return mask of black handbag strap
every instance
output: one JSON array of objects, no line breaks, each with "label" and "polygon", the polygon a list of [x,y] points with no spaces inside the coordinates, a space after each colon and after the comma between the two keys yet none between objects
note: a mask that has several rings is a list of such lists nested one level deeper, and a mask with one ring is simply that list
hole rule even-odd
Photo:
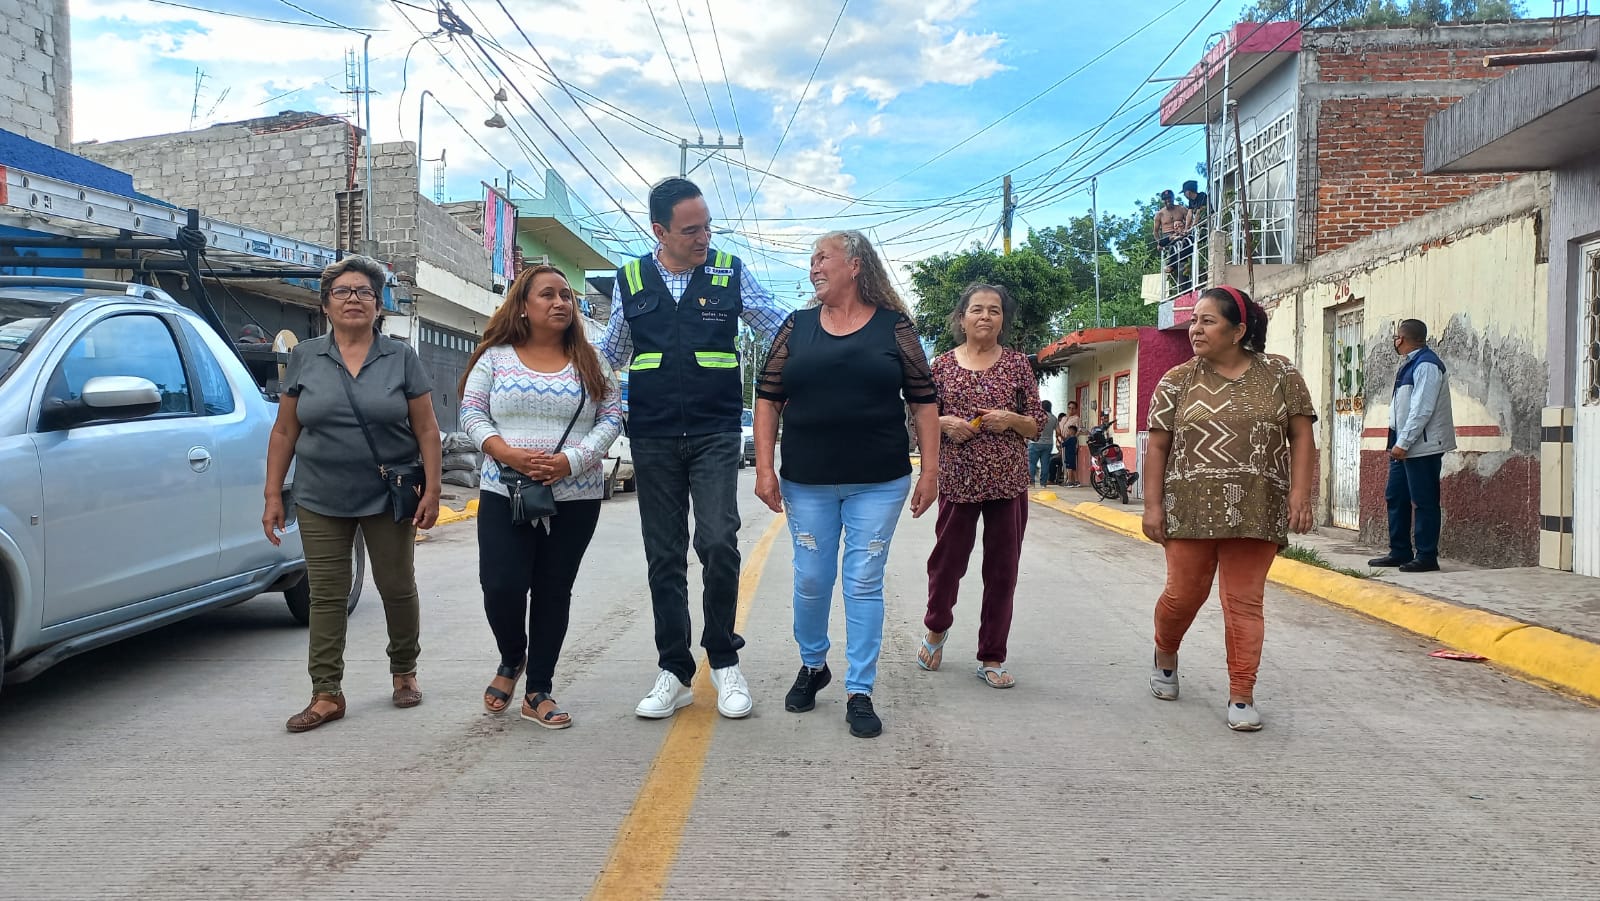
[{"label": "black handbag strap", "polygon": [[337,366],[342,376],[340,380],[346,394],[351,409],[359,424],[371,454],[380,474],[386,478],[387,474],[386,468],[379,456],[376,445],[367,422],[356,401],[351,387],[352,377],[343,363],[339,362]]}]

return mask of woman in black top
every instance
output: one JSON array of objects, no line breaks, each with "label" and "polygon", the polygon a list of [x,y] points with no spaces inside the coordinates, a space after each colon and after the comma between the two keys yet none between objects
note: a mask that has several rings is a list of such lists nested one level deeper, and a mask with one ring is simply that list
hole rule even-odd
[{"label": "woman in black top", "polygon": [[[759,381],[754,422],[758,497],[777,513],[786,510],[794,544],[794,629],[803,667],[786,699],[786,709],[799,713],[814,708],[816,694],[832,680],[827,664],[829,610],[843,543],[843,588],[847,627],[846,718],[853,736],[876,737],[883,727],[871,704],[884,619],[883,576],[889,544],[909,493],[913,517],[920,516],[938,496],[937,468],[924,468],[913,487],[905,424],[905,404],[912,404],[920,447],[939,447],[939,424],[932,375],[907,309],[866,237],[854,230],[827,233],[816,244],[809,272],[818,303],[791,315],[777,335]],[[780,480],[774,461],[780,415],[783,421],[783,466]]]}]

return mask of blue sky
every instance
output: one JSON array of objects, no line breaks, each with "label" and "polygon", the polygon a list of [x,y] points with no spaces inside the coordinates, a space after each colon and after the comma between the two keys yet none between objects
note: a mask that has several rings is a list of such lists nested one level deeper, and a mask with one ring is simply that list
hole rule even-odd
[{"label": "blue sky", "polygon": [[[505,168],[539,186],[547,163],[561,173],[617,256],[643,250],[647,182],[678,171],[677,137],[745,137],[745,151],[702,164],[695,172],[733,246],[779,294],[800,298],[810,241],[829,227],[861,227],[899,267],[932,254],[992,241],[1000,212],[1000,176],[1012,173],[1020,209],[1013,240],[1088,209],[1087,176],[1098,173],[1100,205],[1115,212],[1193,176],[1204,153],[1198,127],[1160,130],[1152,112],[1167,83],[1145,84],[1149,75],[1182,75],[1199,59],[1209,33],[1229,26],[1241,0],[1129,0],[1119,4],[1056,0],[850,0],[824,54],[840,6],[829,0],[504,0],[507,10],[560,79],[552,78],[495,0],[458,0],[451,5],[479,39],[418,36],[438,29],[433,0],[398,3],[286,0],[173,0],[188,7],[280,20],[371,29],[372,125],[376,141],[415,140],[419,92],[427,88],[466,128],[429,103],[424,136],[426,156],[447,150],[446,200],[479,199],[482,181],[504,180]],[[362,36],[335,28],[273,24],[143,0],[73,0],[75,138],[107,140],[185,130],[190,126],[196,67],[205,71],[197,127],[296,109],[344,113],[344,53],[361,48]],[[1127,42],[998,125],[994,121],[1127,38]],[[587,102],[592,126],[559,84],[609,103]],[[496,110],[514,123],[511,129],[485,129],[481,123]],[[530,103],[562,138],[558,142],[530,111]],[[504,83],[510,101],[497,105],[490,95]]]}]

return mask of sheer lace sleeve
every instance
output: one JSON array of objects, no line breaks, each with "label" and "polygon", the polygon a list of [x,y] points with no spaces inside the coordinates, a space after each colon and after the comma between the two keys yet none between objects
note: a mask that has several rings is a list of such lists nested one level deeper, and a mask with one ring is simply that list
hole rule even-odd
[{"label": "sheer lace sleeve", "polygon": [[938,398],[931,369],[912,321],[902,314],[895,325],[896,339],[902,362],[903,374],[902,390],[906,401],[912,404],[937,404]]},{"label": "sheer lace sleeve", "polygon": [[788,341],[794,327],[794,316],[792,312],[784,321],[774,338],[766,361],[761,370],[758,379],[756,394],[760,398],[778,403],[785,403],[787,399],[783,383],[782,374],[788,355]]}]

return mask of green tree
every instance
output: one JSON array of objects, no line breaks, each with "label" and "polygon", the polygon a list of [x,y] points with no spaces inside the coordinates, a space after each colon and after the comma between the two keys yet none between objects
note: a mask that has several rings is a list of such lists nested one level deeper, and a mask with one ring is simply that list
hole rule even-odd
[{"label": "green tree", "polygon": [[[1334,0],[1330,8],[1313,22],[1311,26],[1371,26],[1486,21],[1522,18],[1527,14],[1525,0]],[[1325,5],[1324,0],[1259,0],[1242,10],[1240,21],[1246,22],[1303,21],[1319,12]]]},{"label": "green tree", "polygon": [[1034,248],[1026,246],[1007,256],[977,248],[925,258],[909,268],[916,297],[916,322],[919,334],[935,343],[935,353],[950,349],[955,343],[947,321],[965,287],[976,281],[1004,286],[1017,304],[1016,320],[1009,324],[1007,345],[1030,354],[1057,338],[1059,318],[1071,303],[1071,289],[1066,273]]},{"label": "green tree", "polygon": [[[1100,289],[1099,322],[1103,325],[1155,325],[1158,312],[1156,306],[1145,304],[1142,298],[1142,277],[1159,270],[1159,260],[1152,240],[1152,222],[1158,203],[1137,201],[1133,215],[1124,216],[1102,212],[1100,220]],[[1068,224],[1031,232],[1026,246],[1041,254],[1066,273],[1071,290],[1070,301],[1055,324],[1059,333],[1096,325],[1093,223],[1090,214],[1071,218]]]}]

